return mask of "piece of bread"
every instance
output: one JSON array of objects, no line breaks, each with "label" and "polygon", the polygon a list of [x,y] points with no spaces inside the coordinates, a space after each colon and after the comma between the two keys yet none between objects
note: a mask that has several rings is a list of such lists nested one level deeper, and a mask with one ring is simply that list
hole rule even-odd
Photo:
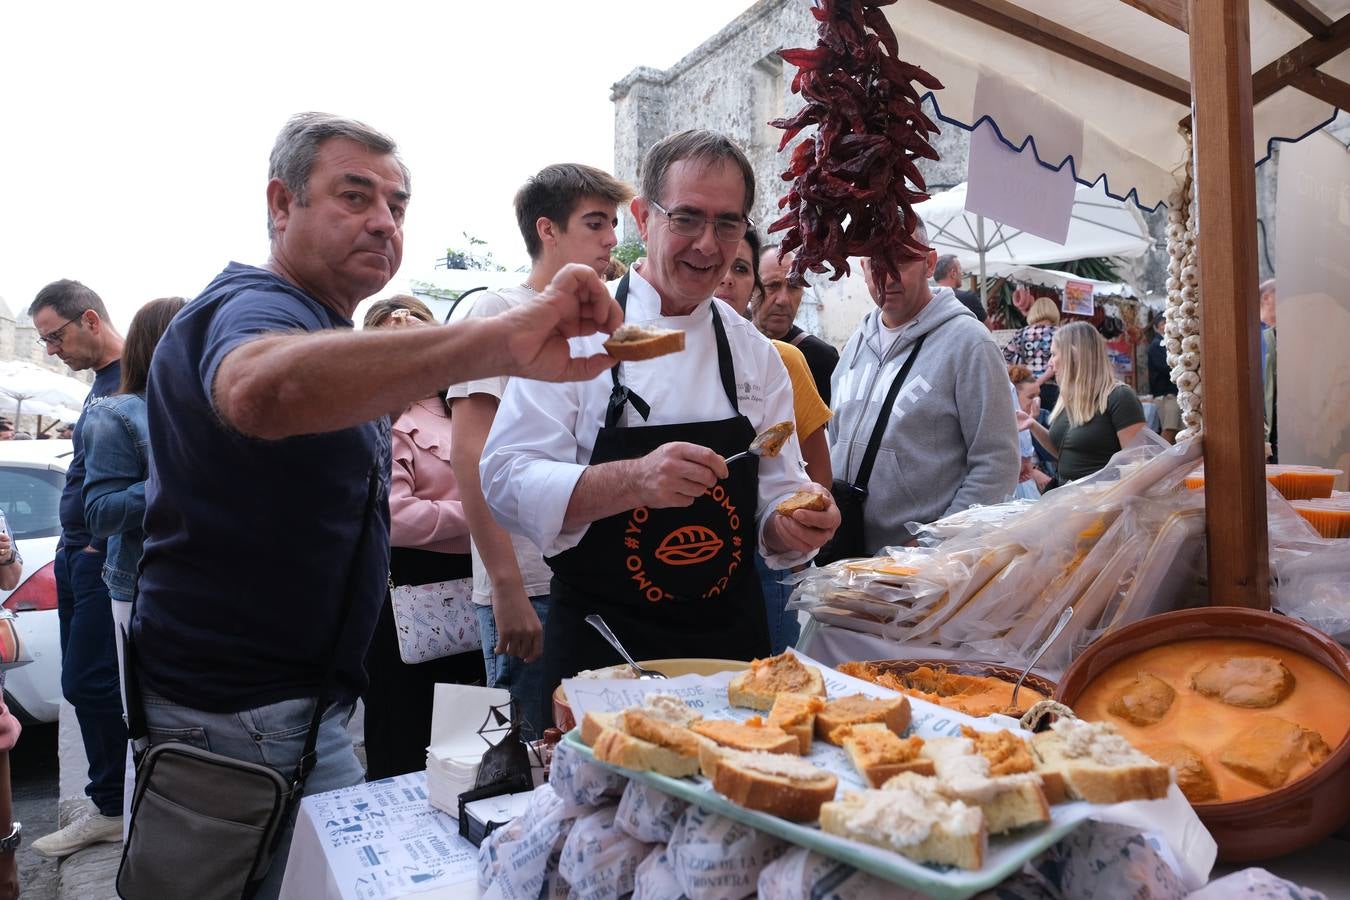
[{"label": "piece of bread", "polygon": [[934,775],[934,763],[920,754],[925,739],[917,736],[901,739],[881,723],[869,723],[864,725],[843,726],[834,732],[855,768],[872,788],[880,788],[891,778],[903,772],[914,772],[921,775]]},{"label": "piece of bread", "polygon": [[641,709],[629,709],[620,714],[618,725],[621,730],[630,735],[673,751],[681,755],[697,760],[700,746],[708,740],[680,725],[665,721]]},{"label": "piece of bread", "polygon": [[846,792],[841,800],[823,804],[820,810],[820,824],[823,831],[894,851],[921,863],[949,865],[971,870],[981,869],[987,849],[987,832],[980,808],[944,798],[937,792],[935,780],[911,773],[904,773],[891,780],[891,787],[885,791]]},{"label": "piece of bread", "polygon": [[753,660],[750,668],[736,675],[728,685],[729,702],[734,706],[768,711],[772,709],[776,696],[780,693],[786,692],[825,697],[826,693],[822,674],[818,668],[804,665],[791,653],[785,652],[776,656]]},{"label": "piece of bread", "polygon": [[703,771],[711,779],[714,789],[738,805],[792,821],[809,822],[817,819],[822,804],[833,799],[837,786],[837,777],[797,757],[760,752],[747,752],[719,749],[705,751]]},{"label": "piece of bread", "polygon": [[625,323],[617,328],[603,344],[605,351],[613,357],[622,361],[638,361],[650,359],[676,352],[683,351],[685,346],[685,332],[676,330]]},{"label": "piece of bread", "polygon": [[923,756],[933,761],[940,793],[949,799],[962,801],[983,810],[987,829],[990,834],[999,834],[1028,825],[1045,823],[1050,820],[1049,803],[1043,791],[1041,777],[1033,772],[993,776],[989,760],[976,750],[975,742],[969,738],[938,737],[925,742],[921,752]]},{"label": "piece of bread", "polygon": [[860,693],[827,702],[816,716],[815,727],[816,736],[838,746],[841,742],[832,735],[834,731],[843,726],[870,723],[881,723],[897,735],[901,735],[910,723],[911,711],[908,699],[903,696],[888,698],[872,698]]},{"label": "piece of bread", "polygon": [[645,695],[640,709],[647,714],[659,719],[687,728],[701,718],[700,714],[686,704],[674,694],[666,693],[651,693]]},{"label": "piece of bread", "polygon": [[791,421],[784,421],[771,426],[755,436],[750,445],[750,451],[763,458],[772,458],[778,456],[784,446],[795,430],[795,423]]},{"label": "piece of bread", "polygon": [[743,751],[761,751],[783,754],[798,754],[800,746],[798,738],[775,726],[765,724],[757,719],[742,723],[730,720],[704,719],[692,725],[691,730],[721,746]]},{"label": "piece of bread", "polygon": [[619,713],[609,712],[587,712],[583,718],[580,727],[580,736],[583,743],[592,748],[604,729],[617,727]]},{"label": "piece of bread", "polygon": [[[1108,723],[1095,723],[1061,717],[1051,725],[1051,730],[1034,735],[1032,739],[1032,751],[1044,783],[1047,796],[1057,802],[1060,796],[1097,803],[1114,803],[1132,800],[1159,799],[1166,796],[1171,780],[1170,770],[1134,748]],[[1062,785],[1051,779],[1062,778]]]},{"label": "piece of bread", "polygon": [[615,728],[606,728],[601,732],[592,749],[596,760],[636,771],[650,771],[676,778],[686,777],[696,774],[699,770],[698,756],[691,757],[627,734]]},{"label": "piece of bread", "polygon": [[815,717],[825,702],[820,697],[793,693],[779,693],[776,697],[768,718],[768,724],[779,728],[799,739],[799,752],[804,755],[810,752],[814,728]]},{"label": "piece of bread", "polygon": [[815,511],[825,511],[829,505],[829,499],[825,494],[804,490],[797,492],[790,497],[780,502],[776,507],[776,512],[782,515],[789,516],[797,509],[805,509]]}]

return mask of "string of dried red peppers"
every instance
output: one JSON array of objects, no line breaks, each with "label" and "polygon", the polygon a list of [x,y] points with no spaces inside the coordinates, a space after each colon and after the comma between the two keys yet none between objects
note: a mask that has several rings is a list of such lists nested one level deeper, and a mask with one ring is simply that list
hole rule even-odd
[{"label": "string of dried red peppers", "polygon": [[927,71],[898,59],[898,40],[880,8],[896,0],[819,0],[811,11],[819,22],[816,49],[784,49],[779,55],[798,69],[791,87],[806,103],[795,115],[769,123],[784,130],[780,151],[804,129],[814,125],[817,130],[798,143],[783,179],[793,184],[778,206],[788,211],[768,228],[770,233],[786,229],[783,251],[797,251],[791,273],[796,276],[833,269],[835,280],[850,272],[848,256],[871,258],[874,274],[883,283],[897,278],[900,264],[927,254],[928,249],[910,235],[919,219],[912,206],[928,198],[925,181],[914,162],[918,158],[939,159],[927,136],[939,129],[922,111],[914,81],[931,90],[943,85]]}]

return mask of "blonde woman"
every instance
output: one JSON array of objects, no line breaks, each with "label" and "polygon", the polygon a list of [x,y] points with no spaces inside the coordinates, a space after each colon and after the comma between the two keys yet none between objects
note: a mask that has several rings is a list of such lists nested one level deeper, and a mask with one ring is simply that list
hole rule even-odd
[{"label": "blonde woman", "polygon": [[1058,484],[1082,478],[1103,468],[1112,455],[1131,442],[1144,426],[1145,419],[1141,403],[1133,390],[1119,380],[1109,359],[1104,339],[1086,322],[1075,322],[1058,329],[1052,342],[1049,362],[1060,385],[1060,396],[1051,414],[1048,430],[1024,411],[1018,410],[1019,427],[1029,429],[1035,441],[1058,461]]}]

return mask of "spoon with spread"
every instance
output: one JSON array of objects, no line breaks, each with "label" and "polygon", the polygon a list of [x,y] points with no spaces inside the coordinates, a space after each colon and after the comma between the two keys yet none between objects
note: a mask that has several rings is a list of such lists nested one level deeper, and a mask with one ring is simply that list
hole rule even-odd
[{"label": "spoon with spread", "polygon": [[724,462],[728,464],[748,455],[772,458],[778,456],[787,440],[795,432],[795,424],[789,420],[775,424],[756,436],[747,450],[726,458]]}]

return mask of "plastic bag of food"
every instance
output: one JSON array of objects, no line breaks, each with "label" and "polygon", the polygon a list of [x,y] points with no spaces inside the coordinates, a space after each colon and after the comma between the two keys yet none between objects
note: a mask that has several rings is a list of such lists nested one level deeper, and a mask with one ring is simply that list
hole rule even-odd
[{"label": "plastic bag of food", "polygon": [[906,523],[906,529],[922,541],[937,543],[959,536],[974,538],[1004,525],[1026,512],[1036,500],[1028,499],[1015,499],[1003,503],[972,507],[950,515],[930,524],[915,522]]},{"label": "plastic bag of food", "polygon": [[613,900],[632,891],[638,863],[646,856],[650,847],[615,826],[617,807],[610,806],[576,819],[562,848],[558,865],[558,874],[570,884],[569,900]]},{"label": "plastic bag of food", "polygon": [[479,849],[479,885],[485,900],[533,900],[551,892],[550,881],[556,878],[561,850],[575,819],[567,814],[567,805],[550,786],[544,785],[535,790],[525,811],[508,825],[495,830],[484,839]]},{"label": "plastic bag of food", "polygon": [[565,803],[567,815],[574,817],[599,806],[613,803],[620,797],[628,782],[626,777],[589,761],[565,741],[556,746],[551,764],[549,783]]},{"label": "plastic bag of food", "polygon": [[675,876],[666,848],[658,845],[650,851],[648,855],[637,868],[635,889],[632,900],[685,900],[684,892]]},{"label": "plastic bag of food", "polygon": [[755,894],[759,877],[764,867],[784,854],[790,848],[786,842],[691,804],[678,822],[667,847],[667,854],[676,879],[690,900],[735,900]]},{"label": "plastic bag of food", "polygon": [[666,843],[670,838],[677,823],[687,807],[686,802],[633,779],[626,787],[618,806],[615,822],[618,827],[634,838],[645,843]]},{"label": "plastic bag of food", "polygon": [[1318,539],[1276,546],[1272,544],[1269,558],[1273,580],[1272,606],[1280,612],[1308,623],[1343,643],[1350,643],[1350,543],[1343,539]]},{"label": "plastic bag of food", "polygon": [[757,886],[759,896],[781,900],[816,900],[825,896],[831,900],[921,900],[926,895],[905,889],[897,885],[862,872],[847,864],[797,846],[765,867],[760,874]]}]

